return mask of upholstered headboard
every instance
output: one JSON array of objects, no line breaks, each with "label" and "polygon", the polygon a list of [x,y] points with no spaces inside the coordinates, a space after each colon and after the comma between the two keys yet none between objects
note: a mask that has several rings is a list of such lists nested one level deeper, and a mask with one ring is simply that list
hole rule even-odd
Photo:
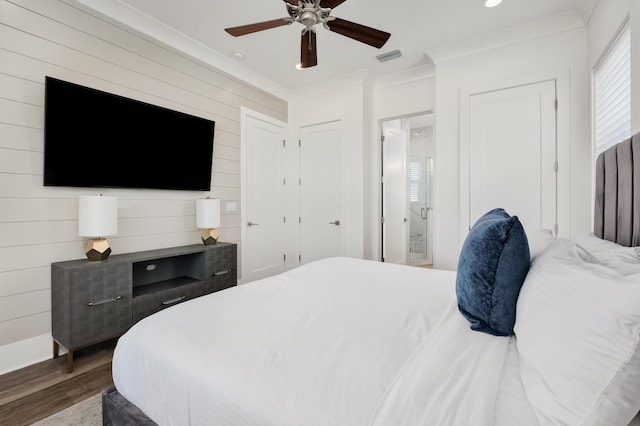
[{"label": "upholstered headboard", "polygon": [[624,246],[640,246],[640,132],[630,138],[610,148],[599,155],[596,165],[595,211],[594,234],[603,239],[615,242]]}]

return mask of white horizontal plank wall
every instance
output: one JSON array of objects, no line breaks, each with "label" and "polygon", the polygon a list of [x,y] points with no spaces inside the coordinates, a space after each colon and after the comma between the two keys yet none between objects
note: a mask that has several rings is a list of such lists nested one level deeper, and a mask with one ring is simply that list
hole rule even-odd
[{"label": "white horizontal plank wall", "polygon": [[[0,2],[0,373],[8,371],[51,357],[51,326],[50,263],[58,261],[83,258],[83,241],[77,234],[77,196],[99,193],[117,196],[119,200],[119,226],[117,235],[109,239],[114,254],[200,243],[200,231],[195,228],[195,199],[208,195],[222,200],[220,240],[240,243],[240,209],[227,213],[224,207],[226,202],[240,203],[240,107],[247,107],[286,122],[288,107],[286,101],[124,29],[58,1],[14,0]],[[44,83],[46,75],[210,119],[216,121],[212,178],[211,192],[43,187],[43,167]],[[87,165],[87,171],[97,168],[116,174],[118,169],[99,163]]]}]

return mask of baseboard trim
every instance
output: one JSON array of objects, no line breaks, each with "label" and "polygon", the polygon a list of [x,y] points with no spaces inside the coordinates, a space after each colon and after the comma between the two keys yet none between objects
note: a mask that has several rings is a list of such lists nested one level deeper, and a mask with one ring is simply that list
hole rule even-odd
[{"label": "baseboard trim", "polygon": [[0,374],[4,374],[51,358],[53,357],[53,342],[51,334],[44,334],[6,345],[0,347]]}]

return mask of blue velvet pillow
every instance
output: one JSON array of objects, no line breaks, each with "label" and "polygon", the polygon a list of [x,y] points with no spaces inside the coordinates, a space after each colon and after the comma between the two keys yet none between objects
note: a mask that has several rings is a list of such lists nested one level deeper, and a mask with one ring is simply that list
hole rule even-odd
[{"label": "blue velvet pillow", "polygon": [[458,264],[456,283],[456,292],[459,311],[471,322],[471,329],[499,336],[508,336],[512,334],[516,316],[516,305],[518,296],[530,265],[530,255],[528,242],[524,229],[517,216],[511,216],[502,209],[498,208],[488,212],[474,224],[463,245]]}]

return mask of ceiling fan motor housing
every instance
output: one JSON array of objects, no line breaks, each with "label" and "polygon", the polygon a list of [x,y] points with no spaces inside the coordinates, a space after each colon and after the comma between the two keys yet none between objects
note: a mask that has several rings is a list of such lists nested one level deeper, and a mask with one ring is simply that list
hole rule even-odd
[{"label": "ceiling fan motor housing", "polygon": [[[380,49],[392,35],[386,32],[342,19],[330,16],[333,9],[347,0],[284,0],[289,16],[283,18],[235,27],[225,29],[228,33],[235,37],[287,25],[297,21],[303,25],[301,44],[301,68],[317,66],[316,30],[314,26],[321,23],[325,29]],[[321,7],[322,4],[330,7]]]},{"label": "ceiling fan motor housing", "polygon": [[326,27],[326,22],[333,20],[334,18],[330,17],[331,8],[322,8],[320,5],[320,0],[305,0],[298,2],[298,5],[293,5],[289,3],[286,3],[287,10],[292,20],[292,21],[300,23],[309,29],[319,23],[323,23]]}]

